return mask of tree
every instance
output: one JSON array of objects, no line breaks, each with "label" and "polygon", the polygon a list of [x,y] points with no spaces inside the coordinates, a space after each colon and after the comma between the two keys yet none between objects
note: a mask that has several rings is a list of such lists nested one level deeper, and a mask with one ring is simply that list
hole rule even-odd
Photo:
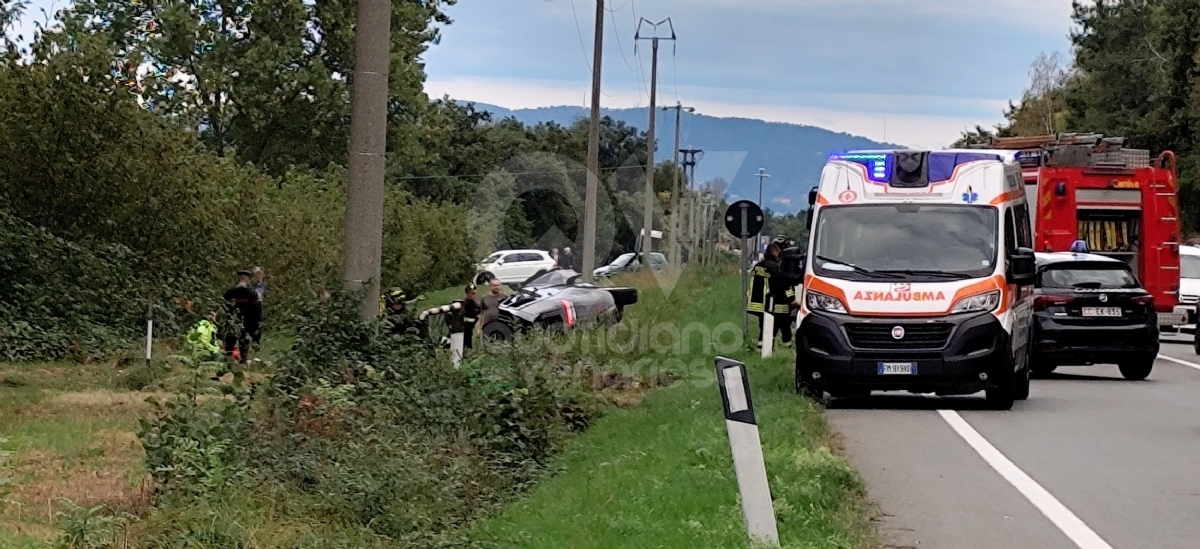
[{"label": "tree", "polygon": [[[100,36],[113,52],[112,69],[131,82],[148,109],[185,124],[200,135],[202,144],[220,155],[231,148],[242,161],[266,167],[277,175],[293,165],[322,168],[332,163],[345,165],[354,54],[354,3],[336,1],[268,0],[160,0],[148,2],[109,2],[105,0],[80,0],[64,13],[63,34],[77,41],[84,36]],[[439,35],[433,23],[450,23],[441,9],[457,1],[392,0],[388,113],[391,150],[412,145],[416,134],[415,127],[428,102],[423,93],[424,72],[418,58]]]}]

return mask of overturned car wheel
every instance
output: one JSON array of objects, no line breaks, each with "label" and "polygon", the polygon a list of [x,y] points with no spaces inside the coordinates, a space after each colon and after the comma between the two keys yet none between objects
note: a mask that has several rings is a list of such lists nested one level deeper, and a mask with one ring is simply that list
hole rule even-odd
[{"label": "overturned car wheel", "polygon": [[490,283],[490,281],[496,278],[494,274],[488,271],[482,271],[477,274],[474,279],[474,283],[478,286],[484,286]]},{"label": "overturned car wheel", "polygon": [[498,321],[494,321],[484,325],[481,331],[484,340],[493,340],[505,342],[511,342],[514,338],[514,334],[512,328],[506,323]]}]

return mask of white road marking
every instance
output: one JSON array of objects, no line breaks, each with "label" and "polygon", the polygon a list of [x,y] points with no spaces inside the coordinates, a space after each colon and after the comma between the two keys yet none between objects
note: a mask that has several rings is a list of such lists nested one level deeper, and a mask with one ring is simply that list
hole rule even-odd
[{"label": "white road marking", "polygon": [[1164,360],[1185,366],[1195,369],[1200,370],[1200,364],[1195,363],[1179,359],[1161,354],[1159,354],[1158,357],[1159,359]]},{"label": "white road marking", "polygon": [[957,434],[967,442],[988,464],[1013,486],[1080,549],[1113,549],[1110,545],[1106,542],[1054,496],[1013,463],[962,418],[957,412],[949,410],[939,410],[938,412]]}]

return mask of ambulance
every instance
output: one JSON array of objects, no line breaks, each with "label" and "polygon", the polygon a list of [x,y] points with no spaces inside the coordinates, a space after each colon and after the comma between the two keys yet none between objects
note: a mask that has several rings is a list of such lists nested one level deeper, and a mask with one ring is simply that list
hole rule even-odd
[{"label": "ambulance", "polygon": [[873,391],[901,391],[961,396],[985,391],[989,406],[1003,410],[1028,397],[1035,259],[1024,182],[1014,151],[970,150],[919,151],[857,151],[829,156],[818,186],[809,192],[809,244],[796,327],[797,356],[795,382],[797,391],[819,397],[868,396]]}]

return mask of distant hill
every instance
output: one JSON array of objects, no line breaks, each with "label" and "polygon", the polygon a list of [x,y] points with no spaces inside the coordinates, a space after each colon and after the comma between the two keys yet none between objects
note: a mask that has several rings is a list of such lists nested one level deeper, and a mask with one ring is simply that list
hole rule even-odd
[{"label": "distant hill", "polygon": [[[740,118],[725,118],[685,113],[682,123],[681,146],[702,149],[707,153],[697,170],[696,178],[699,183],[720,175],[731,181],[728,193],[729,198],[758,200],[758,168],[764,168],[772,176],[763,183],[763,199],[766,208],[782,213],[793,213],[804,208],[808,190],[816,184],[828,154],[848,150],[896,147],[861,137],[810,126]],[[565,106],[513,110],[476,102],[476,109],[490,112],[497,118],[514,117],[526,124],[551,121],[566,125],[589,115],[586,108]],[[660,111],[657,123],[657,161],[673,159],[675,111]],[[603,114],[643,130],[648,126],[647,109],[605,109]]]}]

